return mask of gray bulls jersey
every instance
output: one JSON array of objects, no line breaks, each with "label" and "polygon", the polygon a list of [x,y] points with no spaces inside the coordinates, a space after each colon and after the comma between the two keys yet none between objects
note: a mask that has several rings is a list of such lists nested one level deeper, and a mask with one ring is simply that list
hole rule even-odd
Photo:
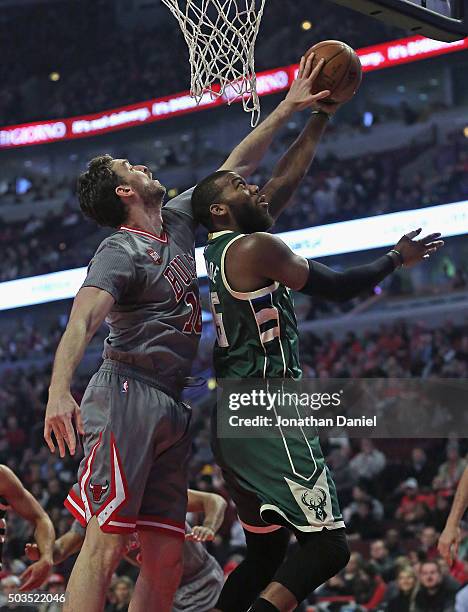
[{"label": "gray bulls jersey", "polygon": [[201,311],[194,255],[194,240],[195,226],[191,211],[191,189],[165,204],[162,211],[164,233],[159,237],[145,231],[124,226],[101,243],[89,265],[83,287],[97,287],[110,293],[115,299],[115,303],[106,320],[110,333],[105,341],[103,357],[124,363],[150,372],[155,378],[162,377],[168,386],[180,387],[190,373],[191,365],[196,353],[201,332]]}]

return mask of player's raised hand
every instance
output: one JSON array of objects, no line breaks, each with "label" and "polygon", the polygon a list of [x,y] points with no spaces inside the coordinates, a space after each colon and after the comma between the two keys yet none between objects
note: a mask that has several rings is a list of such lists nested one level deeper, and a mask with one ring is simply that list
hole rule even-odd
[{"label": "player's raised hand", "polygon": [[438,550],[440,554],[445,560],[450,568],[458,555],[458,549],[461,536],[459,527],[447,524],[439,539],[438,546]]},{"label": "player's raised hand", "polygon": [[311,53],[307,59],[303,56],[301,59],[299,70],[297,77],[292,84],[290,89],[286,97],[285,101],[293,105],[295,111],[300,111],[310,107],[321,100],[326,98],[331,94],[330,90],[324,90],[315,94],[312,93],[313,84],[325,64],[325,60],[321,59],[314,68],[313,65],[315,54]]},{"label": "player's raised hand", "polygon": [[55,391],[51,389],[49,392],[49,400],[47,405],[44,432],[44,438],[51,452],[55,452],[55,447],[52,436],[54,434],[59,450],[60,455],[63,459],[65,455],[65,445],[67,446],[71,455],[74,455],[76,448],[76,437],[73,422],[74,419],[78,433],[84,434],[80,410],[78,405],[72,396],[70,391]]},{"label": "player's raised hand", "polygon": [[421,239],[415,240],[422,230],[420,229],[412,231],[402,237],[394,249],[400,253],[402,260],[402,264],[406,267],[411,267],[427,259],[445,244],[440,239],[441,233],[433,233]]}]

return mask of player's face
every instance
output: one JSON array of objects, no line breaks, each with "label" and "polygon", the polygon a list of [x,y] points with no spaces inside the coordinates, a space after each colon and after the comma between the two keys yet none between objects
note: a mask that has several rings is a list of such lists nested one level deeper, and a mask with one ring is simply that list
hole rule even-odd
[{"label": "player's face", "polygon": [[224,204],[228,206],[235,221],[242,232],[249,233],[268,230],[273,224],[274,220],[269,213],[269,205],[264,196],[260,195],[258,186],[248,184],[244,178],[236,173],[233,172],[226,175],[222,196]]},{"label": "player's face", "polygon": [[145,165],[132,165],[127,159],[117,159],[112,161],[112,166],[114,170],[122,180],[122,184],[131,188],[142,200],[144,204],[150,206],[155,203],[160,203],[166,191],[164,186],[157,180],[153,179],[151,171]]}]

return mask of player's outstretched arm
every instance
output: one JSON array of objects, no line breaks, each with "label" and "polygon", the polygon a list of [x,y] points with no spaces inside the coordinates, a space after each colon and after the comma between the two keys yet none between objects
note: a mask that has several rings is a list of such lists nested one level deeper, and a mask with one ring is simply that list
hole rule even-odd
[{"label": "player's outstretched arm", "polygon": [[316,68],[312,69],[314,55],[313,53],[306,59],[302,57],[299,72],[286,97],[270,115],[245,138],[232,152],[226,161],[219,170],[228,170],[236,172],[246,178],[255,172],[268,150],[277,132],[290,118],[293,114],[309,107],[330,95],[330,90],[325,90],[315,94],[311,93],[313,84],[324,64],[323,60],[319,62]]},{"label": "player's outstretched arm", "polygon": [[53,549],[55,538],[55,532],[51,520],[41,506],[25,488],[15,474],[5,466],[0,466],[0,490],[1,494],[16,513],[34,526],[34,536],[39,552],[39,556],[36,562],[29,566],[21,576],[22,584],[20,590],[25,591],[39,588],[47,578],[53,566]]},{"label": "player's outstretched arm", "polygon": [[213,540],[216,534],[223,522],[227,504],[223,497],[217,494],[198,491],[190,489],[188,491],[188,501],[187,512],[203,512],[205,516],[204,521],[202,526],[194,526],[191,533],[186,535],[186,539],[203,542]]},{"label": "player's outstretched arm", "polygon": [[[318,145],[330,118],[339,108],[343,104],[335,103],[327,103],[326,97],[315,100],[310,106],[314,109],[313,114],[299,136],[278,162],[273,171],[272,177],[262,189],[260,193],[266,196],[266,200],[269,204],[269,213],[276,219],[287,206],[312,164]],[[308,78],[313,82],[321,70],[323,63],[319,63],[313,71],[311,63],[302,61],[300,70],[304,78]]]},{"label": "player's outstretched arm", "polygon": [[[265,233],[255,233],[241,239],[229,249],[226,262],[228,278],[242,278],[253,286],[249,290],[263,286],[272,280],[280,282],[290,288],[311,296],[315,296],[334,301],[344,301],[357,296],[366,290],[370,290],[401,265],[410,267],[426,259],[445,243],[439,239],[440,233],[431,234],[420,240],[413,240],[422,231],[418,229],[405,235],[390,252],[368,264],[351,268],[343,272],[337,272],[324,265],[297,255],[278,237]],[[247,290],[240,288],[236,286],[236,290]]]},{"label": "player's outstretched arm", "polygon": [[272,177],[261,190],[260,193],[265,195],[266,200],[269,204],[269,212],[273,218],[277,219],[281,213],[288,205],[292,197],[307,173],[312,163],[322,135],[329,120],[326,112],[314,112],[299,136],[275,166]]},{"label": "player's outstretched arm", "polygon": [[458,549],[460,538],[460,530],[459,525],[468,507],[468,468],[466,468],[459,483],[457,489],[449,516],[444,529],[439,539],[438,546],[439,552],[450,566],[457,557]]},{"label": "player's outstretched arm", "polygon": [[95,287],[83,287],[78,293],[74,301],[69,321],[56,352],[45,419],[44,437],[52,453],[55,449],[51,433],[55,434],[61,457],[65,457],[65,443],[72,455],[76,452],[76,438],[72,422],[74,417],[79,434],[84,434],[79,407],[73,398],[70,390],[72,378],[76,368],[82,359],[85,349],[111,309],[115,301],[114,297],[106,291]]}]

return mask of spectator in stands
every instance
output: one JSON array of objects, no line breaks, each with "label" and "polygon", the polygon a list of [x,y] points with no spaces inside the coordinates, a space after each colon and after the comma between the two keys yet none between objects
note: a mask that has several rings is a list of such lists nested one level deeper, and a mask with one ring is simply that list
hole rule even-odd
[{"label": "spectator in stands", "polygon": [[361,439],[361,449],[359,453],[354,456],[350,463],[351,469],[356,473],[358,477],[366,481],[370,481],[382,472],[386,464],[385,456],[382,452],[375,448],[373,441],[369,439]]},{"label": "spectator in stands", "polygon": [[318,589],[317,593],[320,598],[331,597],[350,597],[350,599],[354,599],[354,587],[364,563],[361,553],[353,552],[347,565],[340,573],[330,579]]},{"label": "spectator in stands", "polygon": [[105,607],[105,612],[127,612],[128,610],[134,587],[133,581],[128,576],[121,576],[112,584],[113,603]]},{"label": "spectator in stands", "polygon": [[[9,602],[9,597],[19,594],[19,589],[21,582],[19,578],[13,574],[2,579],[0,583],[1,594],[0,595],[0,612],[6,612],[12,610],[18,610],[19,607],[17,603],[13,602]],[[21,605],[20,612],[37,612],[37,607],[26,605]]]},{"label": "spectator in stands", "polygon": [[403,555],[403,551],[401,547],[401,543],[400,534],[398,530],[393,528],[386,531],[385,537],[385,545],[388,551],[391,558],[395,560]]},{"label": "spectator in stands", "polygon": [[458,550],[459,558],[468,560],[468,526],[467,522],[462,520],[459,525],[460,531],[460,539],[459,546]]},{"label": "spectator in stands", "polygon": [[350,558],[350,559],[346,567],[343,571],[343,575],[345,582],[350,583],[357,576],[363,562],[363,558],[361,554],[356,552],[352,552]]},{"label": "spectator in stands", "polygon": [[395,518],[404,522],[408,529],[414,528],[424,520],[428,515],[428,509],[426,503],[426,498],[424,495],[420,495],[417,481],[413,478],[408,478],[402,485],[403,495],[395,514]]},{"label": "spectator in stands", "polygon": [[357,507],[351,514],[349,521],[347,523],[347,532],[351,539],[358,537],[364,540],[379,538],[383,533],[383,528],[381,522],[376,520],[372,516],[372,504],[368,501],[364,500],[357,502]]},{"label": "spectator in stands", "polygon": [[420,551],[424,553],[426,560],[432,560],[438,558],[439,554],[437,548],[438,537],[439,535],[433,527],[425,527],[419,534],[420,547]]},{"label": "spectator in stands", "polygon": [[447,461],[440,466],[437,476],[438,480],[443,488],[454,490],[456,487],[467,464],[466,460],[460,457],[458,443],[456,442],[451,442],[447,447]]},{"label": "spectator in stands", "polygon": [[26,435],[24,430],[19,426],[17,417],[12,415],[7,418],[6,430],[5,435],[8,442],[8,446],[11,453],[17,456],[21,454],[25,446],[26,440]]},{"label": "spectator in stands", "polygon": [[372,610],[376,608],[384,599],[387,587],[382,578],[372,564],[368,563],[364,563],[353,583],[353,593],[356,603],[362,605],[365,609]]},{"label": "spectator in stands", "polygon": [[363,501],[369,503],[371,508],[371,516],[373,520],[378,521],[382,520],[384,513],[383,505],[378,499],[372,496],[364,486],[360,485],[353,486],[352,495],[352,501],[348,506],[343,509],[343,516],[346,523],[351,519],[351,515],[357,511],[359,503]]},{"label": "spectator in stands", "polygon": [[399,571],[397,577],[397,581],[398,591],[388,598],[386,612],[412,612],[414,605],[417,589],[417,576],[413,569],[409,565]]},{"label": "spectator in stands", "polygon": [[374,566],[385,582],[389,582],[394,578],[395,572],[395,560],[390,555],[384,541],[380,539],[372,542],[370,546],[370,559]]},{"label": "spectator in stands", "polygon": [[406,473],[407,478],[412,478],[416,480],[422,488],[430,486],[435,475],[436,469],[432,463],[428,460],[427,455],[423,448],[417,447],[411,450],[411,461]]},{"label": "spectator in stands", "polygon": [[61,603],[61,598],[64,597],[65,589],[65,581],[64,577],[60,574],[54,572],[49,578],[47,582],[47,592],[54,597],[54,596],[58,598],[50,603],[42,603],[39,607],[38,612],[61,612],[63,609],[63,603]]},{"label": "spectator in stands", "polygon": [[48,499],[45,506],[46,510],[49,512],[54,508],[61,508],[63,503],[63,495],[59,481],[55,477],[51,480],[50,480],[47,487]]},{"label": "spectator in stands", "polygon": [[438,492],[436,496],[435,507],[432,509],[429,520],[431,524],[435,529],[436,531],[440,532],[444,529],[448,516],[450,512],[450,497],[442,492]]},{"label": "spectator in stands", "polygon": [[453,612],[455,601],[455,590],[451,589],[444,585],[440,568],[436,561],[427,561],[422,563],[419,572],[420,588],[415,599],[415,612]]},{"label": "spectator in stands", "polygon": [[357,482],[357,477],[351,468],[349,461],[351,453],[351,448],[347,443],[334,449],[327,457],[327,464],[332,472],[333,478],[337,487],[340,492],[340,503],[342,507],[348,504],[352,495],[352,491]]}]

